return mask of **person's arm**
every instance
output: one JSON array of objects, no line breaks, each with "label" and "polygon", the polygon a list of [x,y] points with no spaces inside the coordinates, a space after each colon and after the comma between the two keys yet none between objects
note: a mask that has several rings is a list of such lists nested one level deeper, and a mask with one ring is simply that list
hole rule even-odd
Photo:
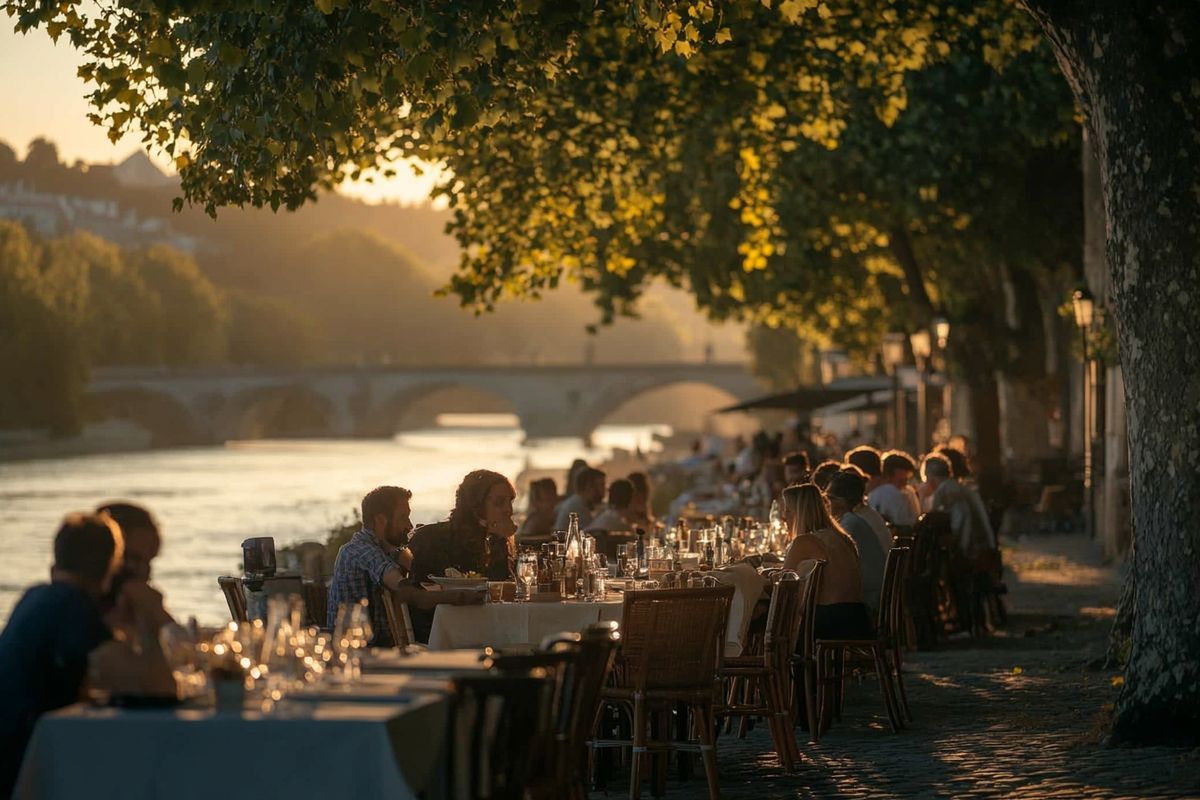
[{"label": "person's arm", "polygon": [[480,591],[466,590],[451,590],[429,591],[423,589],[411,581],[406,581],[392,590],[396,600],[412,607],[426,610],[435,608],[437,604],[469,605],[482,603],[484,599],[484,593]]},{"label": "person's arm", "polygon": [[[372,581],[378,585],[394,591],[407,577],[407,568],[388,557],[381,548],[363,548],[354,552],[351,556],[353,565],[366,572]],[[404,558],[403,554],[408,552],[408,563],[411,567],[411,553],[406,548],[401,551],[401,562]]]}]

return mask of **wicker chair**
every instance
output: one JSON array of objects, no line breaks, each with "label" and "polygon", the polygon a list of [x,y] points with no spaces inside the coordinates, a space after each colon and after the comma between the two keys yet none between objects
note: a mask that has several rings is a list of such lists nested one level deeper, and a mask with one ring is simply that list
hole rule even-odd
[{"label": "wicker chair", "polygon": [[815,656],[815,614],[825,565],[825,560],[807,560],[798,565],[797,571],[804,585],[798,621],[799,625],[791,661],[793,678],[788,703],[794,710],[797,706],[795,699],[796,693],[803,692],[805,716],[811,742],[815,743],[819,740],[817,667]]},{"label": "wicker chair", "polygon": [[248,621],[247,604],[241,578],[229,576],[220,576],[217,580],[226,600],[231,616],[231,621],[240,623]]},{"label": "wicker chair", "polygon": [[524,800],[527,786],[538,781],[539,755],[553,738],[551,710],[552,681],[543,669],[533,669],[521,674],[492,674],[459,676],[453,681],[453,708],[449,730],[446,782],[451,800]]},{"label": "wicker chair", "polygon": [[823,730],[827,728],[832,715],[840,710],[840,696],[844,680],[844,670],[851,662],[870,663],[877,674],[892,732],[898,732],[904,724],[894,681],[899,680],[899,648],[895,646],[900,607],[899,592],[901,572],[909,550],[902,547],[893,547],[889,552],[885,566],[876,636],[871,639],[816,639],[815,644],[815,658],[821,691],[819,727]]},{"label": "wicker chair", "polygon": [[379,595],[393,639],[393,645],[399,648],[424,647],[416,643],[411,616],[407,604],[396,600],[394,594],[386,589],[381,589]]},{"label": "wicker chair", "polygon": [[[640,798],[643,761],[651,750],[663,752],[673,749],[699,750],[704,764],[710,799],[719,797],[715,743],[714,706],[717,697],[729,608],[735,591],[731,585],[716,588],[676,589],[626,592],[624,599],[622,649],[614,673],[614,683],[602,690],[602,701],[627,708],[632,720],[632,740],[601,739],[598,723],[591,745],[593,759],[598,748],[631,747],[630,799]],[[659,726],[664,740],[648,742],[651,715],[668,713],[678,704],[690,710],[699,745],[665,740],[665,726]]]},{"label": "wicker chair", "polygon": [[794,653],[802,609],[804,584],[795,572],[788,570],[776,574],[767,618],[762,650],[758,654],[725,658],[722,675],[731,681],[726,703],[717,709],[717,716],[761,717],[767,719],[776,751],[786,772],[792,773],[800,755],[794,732],[794,716],[789,701],[790,664]]}]

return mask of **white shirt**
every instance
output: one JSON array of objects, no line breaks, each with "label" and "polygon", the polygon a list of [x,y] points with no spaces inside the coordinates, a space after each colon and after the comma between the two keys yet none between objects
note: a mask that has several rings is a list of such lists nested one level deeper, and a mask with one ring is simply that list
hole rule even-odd
[{"label": "white shirt", "polygon": [[868,504],[892,524],[908,526],[915,525],[921,513],[920,504],[915,491],[911,487],[907,486],[902,490],[890,483],[883,483],[871,492],[868,497]]}]

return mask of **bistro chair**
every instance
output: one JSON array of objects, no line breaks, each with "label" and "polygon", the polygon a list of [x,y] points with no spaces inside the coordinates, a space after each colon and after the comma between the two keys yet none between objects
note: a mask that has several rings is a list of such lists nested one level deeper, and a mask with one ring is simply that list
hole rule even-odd
[{"label": "bistro chair", "polygon": [[327,627],[328,595],[328,581],[322,577],[308,579],[304,579],[302,586],[308,624],[320,628]]},{"label": "bistro chair", "polygon": [[532,669],[522,673],[467,675],[456,677],[453,684],[446,781],[451,800],[524,800],[527,786],[537,782],[539,758],[553,738],[551,711],[552,680],[543,669]]},{"label": "bistro chair", "polygon": [[797,571],[804,585],[798,621],[796,643],[791,660],[792,672],[791,692],[788,704],[795,710],[798,705],[796,695],[800,694],[804,704],[805,718],[811,742],[816,743],[819,739],[818,709],[819,705],[817,671],[815,652],[815,615],[824,569],[827,562],[823,560],[807,560],[798,565]]},{"label": "bistro chair", "polygon": [[[630,799],[640,798],[643,763],[650,751],[699,750],[703,762],[711,800],[719,796],[715,742],[714,710],[718,693],[729,609],[735,591],[733,586],[705,588],[631,591],[624,595],[622,648],[616,663],[613,683],[601,691],[602,702],[624,708],[632,720],[632,740],[600,738],[599,715],[591,748],[594,761],[597,749],[614,747],[631,749]],[[662,722],[678,704],[690,712],[698,743],[670,742],[666,725],[659,725],[659,741],[649,741],[651,716],[657,715]]]},{"label": "bistro chair", "polygon": [[818,725],[822,731],[827,728],[832,715],[840,713],[840,697],[844,684],[845,670],[850,663],[868,663],[872,665],[878,677],[891,729],[896,733],[904,724],[897,694],[904,690],[895,688],[894,681],[900,681],[899,647],[895,645],[899,618],[899,595],[900,577],[908,549],[894,546],[889,552],[885,566],[880,605],[877,618],[876,637],[867,639],[816,639],[815,644],[815,658],[820,689],[820,719]]},{"label": "bistro chair", "polygon": [[233,622],[242,623],[248,621],[247,604],[241,578],[230,576],[220,576],[217,580],[225,598]]},{"label": "bistro chair", "polygon": [[[789,703],[790,664],[795,648],[802,608],[804,584],[795,571],[786,570],[776,574],[768,611],[761,652],[753,655],[725,657],[721,676],[731,679],[727,702],[716,710],[717,716],[761,717],[767,720],[776,751],[786,772],[792,773],[800,755],[794,732],[794,715]],[[736,701],[739,694],[744,698],[742,702]]]},{"label": "bistro chair", "polygon": [[407,604],[396,600],[394,594],[385,588],[378,592],[388,624],[392,634],[394,646],[401,649],[416,647],[424,647],[416,642],[411,616]]}]

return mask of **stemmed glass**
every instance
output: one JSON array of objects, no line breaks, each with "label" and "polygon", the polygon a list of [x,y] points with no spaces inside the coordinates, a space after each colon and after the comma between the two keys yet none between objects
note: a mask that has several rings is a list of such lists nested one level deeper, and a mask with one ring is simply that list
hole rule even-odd
[{"label": "stemmed glass", "polygon": [[518,558],[517,566],[518,594],[518,599],[529,600],[533,592],[533,586],[537,578],[537,570],[538,562],[536,553],[522,553]]}]

